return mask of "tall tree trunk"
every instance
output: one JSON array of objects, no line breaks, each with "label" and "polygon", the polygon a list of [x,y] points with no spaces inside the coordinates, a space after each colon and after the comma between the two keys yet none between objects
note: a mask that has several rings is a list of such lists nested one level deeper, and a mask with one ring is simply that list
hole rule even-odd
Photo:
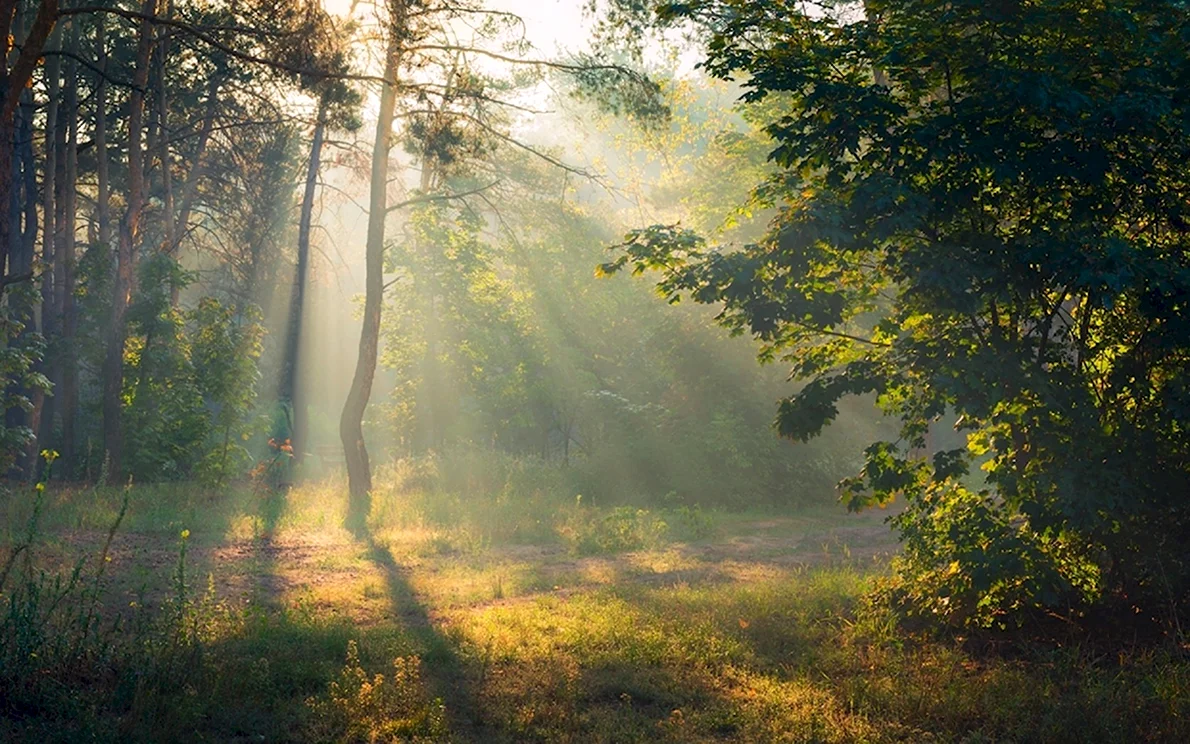
[{"label": "tall tree trunk", "polygon": [[306,287],[308,278],[313,209],[321,160],[321,155],[327,123],[328,100],[325,95],[320,99],[313,135],[300,214],[296,262],[285,343],[281,386],[279,397],[290,413],[290,433],[294,464],[300,465],[307,443],[307,417],[305,397],[300,387],[300,357]]},{"label": "tall tree trunk", "polygon": [[[40,330],[47,343],[47,356],[39,363],[39,370],[53,382],[58,382],[59,377],[56,357],[58,324],[55,280],[60,278],[57,245],[59,237],[57,226],[57,191],[59,140],[59,123],[61,55],[54,55],[48,61],[46,70],[47,90],[47,102],[44,135],[42,209],[42,263],[44,267],[41,289],[42,304]],[[48,444],[53,430],[53,400],[41,388],[33,391],[30,419],[35,438],[29,443],[26,461],[33,465],[27,474],[30,479],[36,478],[37,474],[35,465],[40,444]],[[55,50],[61,47],[61,26],[57,26],[50,37],[49,46]]]},{"label": "tall tree trunk", "polygon": [[[176,230],[174,219],[174,199],[172,177],[172,170],[170,166],[168,112],[168,88],[166,78],[166,58],[168,54],[168,35],[171,29],[162,25],[158,30],[155,53],[155,79],[157,88],[155,113],[157,142],[156,143],[157,157],[161,171],[161,180],[164,221],[164,243],[160,248],[171,254],[177,241],[175,236]],[[165,0],[164,16],[169,19],[173,14],[173,5],[171,0]]]},{"label": "tall tree trunk", "polygon": [[[38,213],[36,160],[33,150],[33,126],[36,107],[31,88],[23,87],[19,95],[19,107],[14,113],[14,119],[8,123],[0,122],[0,158],[8,162],[9,179],[0,179],[10,190],[5,206],[8,210],[4,228],[7,232],[0,247],[0,272],[5,282],[32,278],[39,223]],[[33,302],[20,295],[9,297],[13,316],[22,326],[21,337],[8,342],[23,346],[36,331]],[[0,412],[9,428],[25,427],[30,425],[29,413],[21,408],[16,407]],[[27,461],[28,453],[21,453],[17,475],[28,475],[36,465]],[[12,36],[22,38],[24,13],[18,11],[13,19]],[[17,392],[31,395],[29,391],[16,384]],[[2,263],[7,255],[7,267]],[[0,296],[4,291],[5,287],[0,287]]]},{"label": "tall tree trunk", "polygon": [[159,135],[158,148],[158,158],[160,163],[165,236],[165,245],[172,253],[172,247],[177,243],[176,234],[176,226],[173,218],[174,214],[174,201],[172,175],[170,164],[168,125],[168,102],[164,77],[164,63],[160,62],[159,72],[161,89],[158,100]]},{"label": "tall tree trunk", "polygon": [[[31,270],[40,224],[37,201],[37,163],[33,144],[34,136],[34,121],[36,106],[31,88],[26,88],[22,94],[21,107],[22,113],[16,130],[17,146],[21,162],[20,208],[23,209],[23,222],[19,235],[13,234],[14,245],[19,239],[20,251],[22,258],[22,272],[27,272]],[[16,220],[11,221],[15,226]]]},{"label": "tall tree trunk", "polygon": [[15,0],[3,0],[0,4],[0,299],[10,283],[28,278],[11,273],[8,260],[13,247],[12,219],[13,167],[12,158],[15,126],[15,113],[34,70],[39,62],[47,40],[58,19],[58,0],[40,0],[33,21],[13,64],[9,67],[15,32],[14,23],[17,17]]},{"label": "tall tree trunk", "polygon": [[107,58],[105,24],[105,14],[100,13],[96,15],[96,32],[95,41],[97,66],[100,72],[97,78],[95,97],[94,143],[96,152],[97,172],[97,196],[96,217],[98,225],[98,240],[103,251],[109,251],[111,244],[111,228],[109,158],[107,147],[107,101],[106,97],[107,85]]},{"label": "tall tree trunk", "polygon": [[[65,111],[68,124],[64,154],[65,160],[63,190],[63,230],[62,257],[63,277],[61,298],[62,336],[60,410],[62,425],[62,472],[70,476],[76,471],[76,426],[78,391],[77,356],[75,341],[78,320],[75,299],[77,181],[78,129],[78,62],[72,58],[68,65],[66,80]],[[69,49],[77,54],[79,36],[77,23],[71,23]]]},{"label": "tall tree trunk", "polygon": [[[8,281],[25,274],[17,274],[14,265],[10,265],[10,258],[14,252],[14,233],[12,223],[12,203],[14,192],[13,162],[14,136],[16,127],[14,106],[14,116],[0,116],[0,299],[2,299]],[[19,33],[19,29],[13,28],[12,21],[20,19],[0,15],[0,24],[7,28],[0,28],[3,35],[0,44],[3,49],[3,57],[0,62],[3,66],[3,75],[0,79],[0,97],[6,108],[10,100],[20,97],[23,91],[13,90],[7,65],[7,59],[11,49],[10,36],[15,33]]]},{"label": "tall tree trunk", "polygon": [[[129,100],[128,129],[128,181],[126,210],[120,224],[117,254],[117,266],[112,303],[108,343],[102,372],[103,382],[102,412],[104,441],[110,481],[116,484],[123,478],[123,434],[121,425],[123,378],[123,355],[126,336],[126,314],[134,286],[136,253],[140,235],[140,223],[144,205],[144,136],[145,90],[147,86],[153,37],[151,23],[143,18],[140,23],[136,63]],[[145,16],[154,16],[157,0],[144,0],[141,13]]]},{"label": "tall tree trunk", "polygon": [[340,434],[344,449],[349,481],[349,499],[347,526],[357,534],[363,533],[370,508],[371,476],[369,459],[362,428],[363,417],[370,397],[377,362],[383,290],[383,259],[387,208],[388,169],[396,95],[395,83],[399,72],[406,24],[404,0],[397,0],[390,5],[393,16],[390,20],[389,37],[372,158],[368,225],[366,243],[365,303],[356,369],[340,420]]}]

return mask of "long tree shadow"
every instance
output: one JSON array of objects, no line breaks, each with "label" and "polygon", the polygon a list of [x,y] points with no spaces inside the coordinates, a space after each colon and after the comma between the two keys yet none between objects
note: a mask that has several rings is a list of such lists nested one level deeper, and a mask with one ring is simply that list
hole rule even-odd
[{"label": "long tree shadow", "polygon": [[360,539],[367,545],[370,558],[383,572],[395,616],[413,645],[419,649],[432,696],[439,698],[445,704],[448,723],[452,736],[467,741],[492,741],[495,733],[487,729],[466,660],[460,655],[457,643],[439,630],[430,616],[427,607],[418,597],[409,579],[410,569],[397,563],[388,547],[376,541],[370,532],[365,532]]}]

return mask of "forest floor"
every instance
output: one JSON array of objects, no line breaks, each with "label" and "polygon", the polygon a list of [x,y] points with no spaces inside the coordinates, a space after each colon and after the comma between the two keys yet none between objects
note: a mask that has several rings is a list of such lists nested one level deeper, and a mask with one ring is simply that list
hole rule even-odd
[{"label": "forest floor", "polygon": [[[105,619],[164,613],[184,604],[192,654],[166,665],[168,681],[151,690],[141,682],[126,703],[91,709],[72,720],[33,704],[0,711],[0,739],[35,741],[607,741],[1181,741],[1188,730],[1190,665],[1162,651],[1127,651],[1112,659],[1092,659],[1076,648],[1053,648],[1009,657],[974,653],[964,639],[913,637],[863,600],[898,547],[881,513],[851,516],[826,508],[794,514],[700,514],[695,539],[678,539],[677,529],[656,535],[649,513],[582,511],[583,519],[543,515],[557,531],[642,529],[648,538],[593,552],[572,539],[511,540],[471,523],[447,526],[389,508],[361,541],[340,529],[324,488],[283,498],[246,495],[234,502],[183,491],[134,501],[109,548],[100,601]],[[48,505],[38,564],[67,570],[76,556],[100,555],[118,502],[111,497],[80,504],[81,494],[62,493]]]}]

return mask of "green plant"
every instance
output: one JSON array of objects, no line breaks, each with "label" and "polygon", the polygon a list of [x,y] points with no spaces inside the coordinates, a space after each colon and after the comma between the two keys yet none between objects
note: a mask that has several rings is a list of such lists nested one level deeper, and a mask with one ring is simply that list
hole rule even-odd
[{"label": "green plant", "polygon": [[36,566],[32,556],[41,537],[40,525],[51,468],[58,455],[52,451],[42,451],[42,457],[46,465],[43,477],[34,488],[34,503],[23,535],[10,549],[0,573],[0,687],[1,697],[13,706],[59,704],[73,707],[74,701],[60,693],[52,677],[68,668],[76,673],[111,662],[118,626],[101,620],[101,592],[113,539],[128,510],[127,492],[95,561],[89,566],[86,558],[78,558],[67,572],[49,572]]},{"label": "green plant", "polygon": [[[202,602],[195,602],[187,591],[186,554],[187,531],[183,531],[175,571],[173,596],[164,604],[169,611],[149,614],[143,595],[123,610],[111,607],[108,573],[114,541],[130,509],[131,487],[124,489],[119,510],[110,523],[103,542],[93,555],[77,557],[67,570],[52,570],[39,566],[34,554],[42,539],[41,524],[49,469],[58,454],[48,450],[42,453],[47,466],[44,480],[36,485],[33,505],[24,534],[10,549],[0,573],[0,702],[0,726],[30,719],[29,740],[37,738],[36,728],[50,721],[61,740],[100,738],[105,715],[128,714],[134,718],[183,715],[188,708],[185,696],[179,696],[177,680],[194,680],[201,672],[202,629],[211,610],[210,595]],[[80,688],[76,680],[92,680]]]},{"label": "green plant", "polygon": [[33,432],[25,423],[15,423],[10,415],[17,412],[26,413],[33,407],[29,395],[34,391],[49,392],[52,387],[49,380],[35,367],[45,353],[45,344],[40,334],[25,332],[25,324],[14,310],[14,300],[26,304],[30,303],[25,287],[7,291],[7,301],[0,303],[0,380],[4,381],[0,393],[0,474],[9,472],[23,449],[33,441]]},{"label": "green plant", "polygon": [[[803,386],[779,405],[776,428],[786,438],[807,442],[835,419],[844,396],[873,395],[901,431],[868,447],[862,473],[842,483],[843,498],[855,510],[904,498],[909,507],[897,521],[909,548],[901,565],[919,608],[963,624],[1018,623],[1037,610],[1067,614],[1110,605],[1148,617],[1184,613],[1190,593],[1190,567],[1184,548],[1190,529],[1190,504],[1182,495],[1190,475],[1190,260],[1190,184],[1181,165],[1190,158],[1188,102],[1170,82],[1183,76],[1190,11],[1182,2],[1047,0],[1027,3],[869,2],[860,15],[840,11],[772,13],[769,3],[703,0],[660,5],[662,21],[694,21],[709,35],[707,69],[726,80],[744,72],[745,101],[772,105],[768,127],[779,172],[756,188],[755,207],[777,210],[768,235],[744,246],[712,246],[691,230],[664,224],[633,231],[602,272],[658,270],[666,297],[720,305],[722,325],[760,340],[763,360],[784,359]],[[933,424],[949,422],[967,440],[928,453]],[[974,493],[961,485],[978,462],[987,483]]]},{"label": "green plant", "polygon": [[702,510],[698,504],[693,506],[681,505],[667,512],[668,523],[676,537],[687,540],[701,540],[712,536],[715,532],[715,523],[713,517]]},{"label": "green plant", "polygon": [[[196,467],[198,480],[223,485],[233,475],[244,471],[252,458],[242,444],[251,432],[251,413],[256,400],[256,384],[259,378],[257,363],[263,351],[264,328],[261,324],[261,312],[255,307],[239,308],[221,303],[213,297],[203,297],[187,319],[192,327],[190,360],[204,400],[213,411],[210,422],[211,440],[206,443],[208,450]],[[273,447],[292,456],[292,448],[287,440]]]},{"label": "green plant", "polygon": [[559,531],[573,552],[582,555],[612,553],[655,548],[663,544],[669,532],[669,527],[665,521],[648,510],[624,506],[605,511],[584,507],[579,501],[569,516],[559,527]]},{"label": "green plant", "polygon": [[183,310],[172,301],[172,293],[189,284],[193,277],[168,256],[156,255],[140,265],[140,285],[144,288],[130,308],[124,400],[128,448],[128,469],[138,481],[181,480],[191,478],[219,486],[247,470],[251,458],[244,444],[256,427],[251,414],[256,398],[257,368],[264,332],[258,309],[228,304],[204,296],[193,310]]},{"label": "green plant", "polygon": [[417,656],[399,657],[394,660],[391,674],[369,675],[361,665],[357,642],[351,639],[347,647],[346,661],[337,679],[330,683],[324,695],[309,700],[308,704],[314,714],[315,734],[320,741],[346,742],[406,741],[419,742],[439,741],[447,736],[445,707],[440,699],[428,700],[423,685],[420,660]]}]

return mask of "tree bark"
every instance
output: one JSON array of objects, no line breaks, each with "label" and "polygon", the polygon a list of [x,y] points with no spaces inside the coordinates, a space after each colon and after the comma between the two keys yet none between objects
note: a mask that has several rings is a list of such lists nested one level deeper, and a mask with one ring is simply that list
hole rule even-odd
[{"label": "tree bark", "polygon": [[369,459],[362,428],[363,417],[370,397],[377,362],[383,290],[383,261],[387,204],[388,170],[396,96],[395,82],[399,72],[406,21],[406,8],[404,0],[398,0],[390,5],[393,15],[390,22],[385,68],[377,117],[377,126],[372,157],[368,226],[366,244],[365,303],[356,369],[340,420],[340,436],[343,444],[349,481],[349,498],[347,527],[357,534],[364,533],[369,511],[372,485]]},{"label": "tree bark", "polygon": [[[32,277],[39,223],[38,213],[36,160],[33,149],[33,122],[36,108],[30,87],[22,87],[19,93],[19,106],[12,120],[0,121],[0,160],[5,160],[7,179],[0,177],[0,190],[7,188],[8,196],[3,206],[9,210],[3,228],[6,232],[0,247],[0,274],[6,278]],[[17,344],[25,345],[29,335],[36,332],[34,303],[19,295],[10,298],[13,316],[23,328]],[[30,426],[29,412],[15,406],[1,413],[9,429]],[[35,468],[35,461],[29,463],[28,451],[21,453],[16,476],[28,475]],[[12,35],[20,39],[24,32],[24,13],[18,11],[13,18]],[[31,393],[17,385],[18,392]],[[3,265],[7,256],[7,268]],[[6,287],[0,287],[1,295]]]},{"label": "tree bark", "polygon": [[[158,158],[161,170],[161,179],[164,220],[165,246],[170,254],[178,241],[176,231],[172,172],[169,148],[168,103],[167,86],[165,78],[165,59],[167,40],[164,35],[156,42],[163,47],[158,50],[157,69],[158,98],[157,103],[158,131]],[[178,302],[174,300],[175,307]]]},{"label": "tree bark", "polygon": [[319,101],[300,214],[296,263],[285,344],[280,399],[290,413],[290,434],[294,465],[300,465],[307,443],[307,420],[305,396],[300,387],[300,357],[306,284],[308,277],[312,217],[328,113],[328,102],[325,94]]},{"label": "tree bark", "polygon": [[[42,261],[44,268],[42,275],[41,294],[42,302],[40,331],[47,343],[47,358],[43,358],[38,367],[53,383],[60,381],[55,357],[57,326],[57,309],[55,279],[61,279],[56,246],[58,240],[56,199],[57,193],[59,138],[58,116],[60,101],[61,56],[55,55],[50,58],[46,68],[47,102],[44,133],[42,209]],[[28,446],[26,461],[31,464],[27,475],[31,480],[37,477],[36,459],[40,444],[48,442],[52,435],[53,413],[53,401],[44,390],[36,389],[31,397],[30,423],[35,436]],[[50,47],[60,48],[61,27],[57,25],[50,36]]]},{"label": "tree bark", "polygon": [[40,59],[47,40],[58,18],[58,0],[41,0],[29,31],[11,68],[6,65],[13,47],[12,35],[16,4],[15,0],[3,0],[0,4],[0,64],[0,152],[0,299],[8,285],[7,280],[16,278],[9,270],[8,261],[13,245],[11,205],[13,186],[13,148],[15,111]]},{"label": "tree bark", "polygon": [[95,96],[95,121],[94,139],[97,167],[97,206],[98,240],[103,251],[110,250],[111,242],[110,185],[106,131],[107,105],[106,97],[107,85],[106,77],[107,69],[107,59],[105,25],[105,14],[96,14],[96,60],[100,73],[97,77]]},{"label": "tree bark", "polygon": [[[140,235],[140,223],[144,205],[144,165],[146,154],[143,148],[145,100],[153,38],[152,24],[143,18],[140,22],[136,63],[129,100],[128,129],[128,197],[125,213],[120,223],[117,253],[117,266],[112,303],[108,343],[102,372],[103,382],[102,412],[104,441],[109,480],[116,484],[123,478],[123,433],[121,425],[123,380],[123,358],[126,335],[126,314],[134,286],[136,254]],[[157,0],[144,0],[141,13],[145,16],[153,16]]]},{"label": "tree bark", "polygon": [[[62,472],[69,476],[76,471],[76,429],[78,390],[77,351],[75,347],[78,320],[75,298],[77,181],[78,127],[78,63],[72,58],[67,67],[65,104],[68,126],[64,154],[65,159],[62,209],[63,219],[61,316],[62,320],[62,383],[59,406],[62,425]],[[78,52],[78,25],[72,22],[70,32],[70,50]]]},{"label": "tree bark", "polygon": [[[442,373],[439,367],[438,343],[441,333],[437,300],[439,288],[437,279],[431,271],[427,280],[431,283],[426,289],[426,314],[424,322],[425,350],[422,362],[422,383],[425,389],[421,401],[425,411],[418,411],[424,424],[425,441],[423,452],[441,450],[444,438],[443,415],[445,408],[442,396]],[[434,186],[437,163],[427,147],[421,154],[421,171],[419,185],[421,194],[428,194]],[[424,244],[417,247],[423,256],[427,266],[433,265],[429,252],[435,250],[434,246]]]}]

